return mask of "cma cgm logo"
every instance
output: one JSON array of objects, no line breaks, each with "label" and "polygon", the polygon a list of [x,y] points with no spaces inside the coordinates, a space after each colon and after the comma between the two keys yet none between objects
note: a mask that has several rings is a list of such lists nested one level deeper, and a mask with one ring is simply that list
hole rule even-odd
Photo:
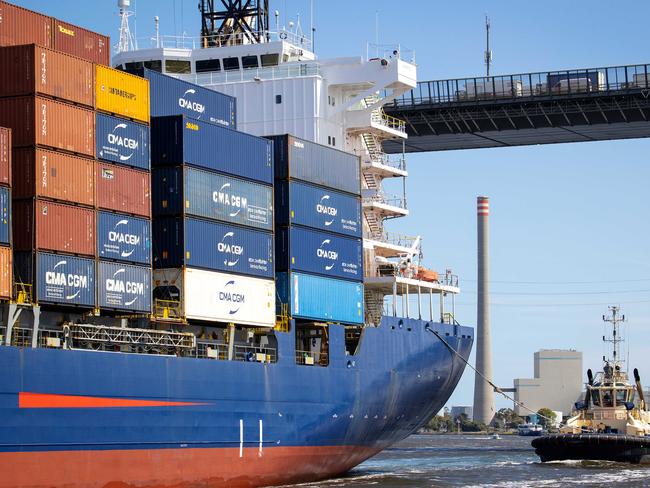
[{"label": "cma cgm logo", "polygon": [[186,109],[202,114],[205,112],[205,106],[202,104],[188,99],[188,95],[196,95],[196,89],[188,89],[178,101],[179,106],[184,109]]},{"label": "cma cgm logo", "polygon": [[236,292],[236,285],[234,280],[230,280],[232,281],[227,282],[223,290],[219,292],[218,297],[219,301],[224,303],[228,306],[230,315],[236,314],[240,309],[242,305],[245,301],[245,294]]},{"label": "cma cgm logo", "polygon": [[244,247],[233,242],[235,236],[233,232],[227,232],[222,239],[217,245],[217,249],[219,253],[223,253],[228,256],[224,259],[224,265],[228,267],[232,267],[236,265],[244,252]]},{"label": "cma cgm logo", "polygon": [[73,288],[74,293],[65,296],[65,300],[73,300],[80,294],[82,290],[88,288],[88,276],[64,272],[68,261],[62,260],[55,265],[52,270],[45,273],[45,281],[47,285],[51,285],[65,287]]},{"label": "cma cgm logo", "polygon": [[132,157],[134,153],[139,147],[139,143],[137,140],[122,136],[118,131],[126,130],[127,124],[121,123],[115,126],[112,132],[107,135],[107,140],[109,144],[115,146],[123,148],[132,151],[128,156],[120,154],[120,161],[128,161]]},{"label": "cma cgm logo", "polygon": [[213,202],[226,207],[230,207],[232,210],[229,216],[234,217],[238,215],[242,209],[247,209],[247,198],[240,196],[229,191],[231,184],[227,183],[222,185],[219,190],[213,192]]},{"label": "cma cgm logo", "polygon": [[333,261],[331,264],[326,266],[324,270],[330,271],[334,266],[335,262],[338,258],[338,252],[326,248],[331,244],[331,239],[326,239],[322,241],[322,242],[316,253],[319,258],[325,259]]},{"label": "cma cgm logo", "polygon": [[128,226],[129,220],[124,219],[117,222],[112,231],[109,231],[108,238],[111,243],[122,244],[133,246],[134,248],[129,251],[122,250],[120,254],[122,258],[126,258],[131,256],[135,250],[135,247],[140,244],[140,236],[121,231],[122,226]]},{"label": "cma cgm logo", "polygon": [[144,283],[129,281],[122,276],[126,274],[126,268],[121,268],[116,271],[111,278],[107,278],[105,282],[107,292],[111,292],[129,295],[135,295],[133,298],[123,304],[129,306],[136,302],[139,298],[145,294],[145,290]]},{"label": "cma cgm logo", "polygon": [[328,205],[330,197],[329,195],[324,195],[316,206],[316,211],[320,214],[333,218],[325,221],[325,226],[329,226],[333,223],[336,216],[338,212],[336,208]]}]

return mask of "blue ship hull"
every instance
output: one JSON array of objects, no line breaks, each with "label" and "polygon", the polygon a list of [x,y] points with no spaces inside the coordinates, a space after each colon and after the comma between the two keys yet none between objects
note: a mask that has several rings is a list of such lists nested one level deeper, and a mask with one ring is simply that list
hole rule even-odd
[{"label": "blue ship hull", "polygon": [[384,316],[380,327],[365,329],[356,355],[346,355],[343,327],[330,326],[328,367],[296,365],[294,333],[278,333],[278,363],[269,364],[57,349],[0,347],[0,471],[0,487],[64,486],[69,487],[200,487],[252,487],[321,479],[340,474],[420,428],[445,404],[463,373],[464,365],[428,328],[435,331],[467,359],[473,342],[472,328]]}]

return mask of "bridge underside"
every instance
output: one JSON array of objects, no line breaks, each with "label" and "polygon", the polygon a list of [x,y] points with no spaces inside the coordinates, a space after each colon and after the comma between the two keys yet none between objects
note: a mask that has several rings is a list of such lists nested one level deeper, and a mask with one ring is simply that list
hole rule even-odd
[{"label": "bridge underside", "polygon": [[[648,90],[636,90],[617,95],[593,94],[571,97],[541,97],[537,100],[505,100],[475,101],[471,103],[454,102],[437,104],[389,105],[384,108],[387,114],[405,120],[408,136],[405,147],[407,152],[422,152],[559,143],[639,138],[650,137],[650,98]],[[389,153],[398,153],[402,151],[402,142],[385,141],[384,150]]]}]

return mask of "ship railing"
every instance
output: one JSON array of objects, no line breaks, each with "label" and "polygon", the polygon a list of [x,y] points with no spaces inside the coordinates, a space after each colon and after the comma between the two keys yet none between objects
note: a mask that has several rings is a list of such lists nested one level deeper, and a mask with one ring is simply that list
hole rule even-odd
[{"label": "ship railing", "polygon": [[406,198],[395,195],[388,194],[382,191],[380,191],[373,194],[363,196],[363,203],[379,203],[402,209],[406,209]]},{"label": "ship railing", "polygon": [[397,233],[393,232],[384,231],[380,241],[390,244],[402,247],[411,248],[418,239],[418,236],[411,236]]},{"label": "ship railing", "polygon": [[311,38],[302,34],[288,30],[282,29],[276,30],[268,30],[258,34],[241,33],[223,34],[218,34],[206,36],[168,35],[161,35],[143,38],[137,38],[136,45],[138,49],[156,48],[179,49],[194,49],[214,47],[223,47],[283,41],[305,50],[312,51],[312,45]]},{"label": "ship railing", "polygon": [[387,59],[385,60],[398,59],[413,64],[417,63],[416,62],[415,50],[406,47],[399,44],[389,44],[367,43],[366,50],[366,56],[367,60],[380,59]]},{"label": "ship railing", "polygon": [[319,64],[310,62],[311,63],[284,63],[277,66],[257,68],[250,68],[238,70],[231,70],[215,72],[186,74],[176,74],[175,76],[186,81],[203,86],[208,86],[234,82],[255,81],[272,80],[303,77],[320,76],[321,72],[321,68]]},{"label": "ship railing", "polygon": [[[39,329],[38,334],[38,339],[37,346],[43,348],[64,348],[64,335],[62,330]],[[10,345],[18,347],[32,347],[33,329],[22,327],[12,327],[12,337],[10,343]],[[6,332],[6,327],[0,327],[0,345],[5,344]]]},{"label": "ship railing", "polygon": [[324,367],[329,364],[329,360],[328,353],[324,352],[317,352],[300,350],[296,350],[296,364],[301,365],[316,366],[320,366]]},{"label": "ship railing", "polygon": [[276,348],[247,345],[234,345],[234,354],[233,359],[237,361],[268,363],[273,363],[277,362],[277,352]]},{"label": "ship railing", "polygon": [[153,304],[153,314],[156,319],[165,320],[182,320],[182,305],[180,301],[172,300],[154,299]]},{"label": "ship railing", "polygon": [[28,283],[15,282],[13,286],[13,296],[15,297],[16,303],[21,304],[31,304],[33,297],[33,285]]},{"label": "ship railing", "polygon": [[[417,279],[418,266],[414,266],[404,269],[399,266],[397,262],[393,262],[389,264],[379,264],[374,271],[369,269],[367,270],[366,277],[395,277],[411,279]],[[449,273],[440,273],[436,282],[442,285],[457,288],[459,287],[459,279],[457,275]]]},{"label": "ship railing", "polygon": [[371,117],[371,121],[376,124],[387,128],[393,130],[401,132],[405,132],[405,121],[388,115],[384,113],[383,109],[372,110]]},{"label": "ship railing", "polygon": [[560,95],[608,94],[614,92],[647,92],[650,88],[650,64],[645,64],[619,66],[513,74],[497,76],[464,78],[418,82],[417,87],[395,99],[391,105],[397,107],[419,105],[430,105],[491,100],[549,97]]}]

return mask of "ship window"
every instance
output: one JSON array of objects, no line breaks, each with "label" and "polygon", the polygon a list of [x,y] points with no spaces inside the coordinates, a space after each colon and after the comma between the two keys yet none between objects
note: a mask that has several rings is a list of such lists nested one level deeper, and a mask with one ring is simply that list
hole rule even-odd
[{"label": "ship window", "polygon": [[602,407],[613,407],[613,399],[612,390],[603,390],[602,393]]},{"label": "ship window", "polygon": [[275,99],[275,103],[277,104],[281,104],[282,102],[282,95],[276,95]]},{"label": "ship window", "polygon": [[144,74],[143,63],[141,62],[129,62],[124,65],[124,71],[131,74],[139,76],[143,76]]},{"label": "ship window", "polygon": [[332,145],[335,146],[336,146],[336,140],[334,136],[332,138]]},{"label": "ship window", "polygon": [[175,60],[165,60],[165,68],[166,72],[170,73],[179,74],[184,74],[191,73],[191,61]]},{"label": "ship window", "polygon": [[226,70],[234,70],[239,69],[239,58],[233,57],[229,58],[224,58],[223,61],[223,69]]},{"label": "ship window", "polygon": [[258,59],[257,56],[250,55],[252,56],[243,56],[242,59],[242,67],[245,69],[251,68],[255,68],[259,67]]},{"label": "ship window", "polygon": [[597,390],[591,390],[592,400],[593,404],[596,406],[600,406],[600,400],[599,391]]},{"label": "ship window", "polygon": [[279,63],[279,54],[275,53],[273,54],[265,54],[261,55],[261,61],[262,67],[277,66]]},{"label": "ship window", "polygon": [[617,389],[616,392],[616,404],[618,405],[622,405],[626,400],[626,390],[624,389]]},{"label": "ship window", "polygon": [[219,59],[209,59],[207,60],[197,60],[195,66],[197,67],[195,68],[197,73],[212,72],[216,72],[221,70],[221,65]]},{"label": "ship window", "polygon": [[162,72],[162,64],[161,60],[152,60],[148,61],[144,61],[144,68],[159,72]]}]

